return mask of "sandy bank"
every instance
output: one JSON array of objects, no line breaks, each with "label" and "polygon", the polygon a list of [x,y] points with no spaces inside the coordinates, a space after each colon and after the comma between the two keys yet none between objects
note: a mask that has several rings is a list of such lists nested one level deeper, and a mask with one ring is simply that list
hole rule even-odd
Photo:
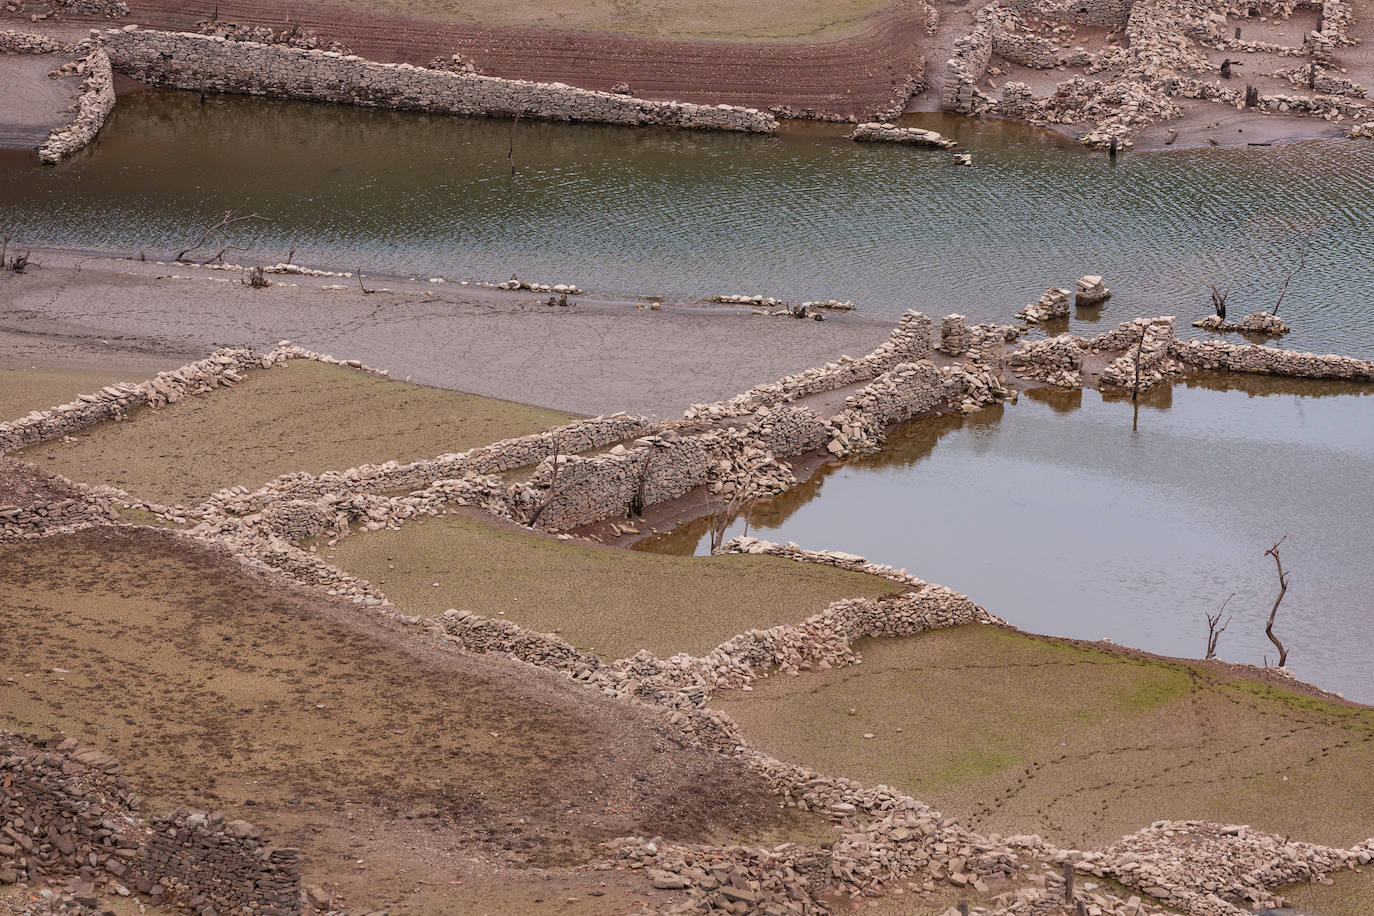
[{"label": "sandy bank", "polygon": [[858,356],[873,349],[889,333],[890,321],[839,316],[820,322],[753,316],[747,309],[665,305],[660,311],[636,307],[640,301],[578,296],[566,308],[544,305],[546,295],[415,280],[368,280],[380,291],[365,296],[353,278],[278,276],[269,289],[253,290],[240,283],[242,274],[43,250],[25,275],[0,277],[0,362],[50,350],[91,351],[111,343],[127,348],[172,353],[201,352],[228,344],[268,348],[282,338],[388,369],[396,378],[584,414],[630,411],[668,418],[694,403],[713,401],[846,354]]}]

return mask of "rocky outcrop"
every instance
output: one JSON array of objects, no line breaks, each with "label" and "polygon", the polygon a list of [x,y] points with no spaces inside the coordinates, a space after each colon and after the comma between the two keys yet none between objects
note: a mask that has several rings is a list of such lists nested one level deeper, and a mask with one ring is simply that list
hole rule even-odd
[{"label": "rocky outcrop", "polygon": [[103,39],[115,69],[141,82],[178,89],[237,93],[382,108],[475,116],[516,117],[539,120],[590,122],[637,126],[654,125],[692,129],[770,133],[777,129],[776,117],[755,109],[639,99],[616,93],[580,89],[559,83],[539,83],[399,64],[384,64],[334,52],[247,41],[231,41],[219,36],[126,29],[103,32]]},{"label": "rocky outcrop", "polygon": [[883,122],[871,122],[858,125],[849,138],[856,141],[881,142],[915,145],[945,149],[957,146],[956,142],[944,137],[936,131],[914,128],[906,128]]}]

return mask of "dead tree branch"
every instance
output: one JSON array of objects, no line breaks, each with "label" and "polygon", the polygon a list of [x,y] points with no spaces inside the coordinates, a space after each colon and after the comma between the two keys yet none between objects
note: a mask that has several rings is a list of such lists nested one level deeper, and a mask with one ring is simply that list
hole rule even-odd
[{"label": "dead tree branch", "polygon": [[262,214],[254,213],[243,214],[242,210],[247,206],[247,202],[236,208],[225,212],[224,216],[216,223],[205,230],[199,240],[193,245],[181,251],[173,259],[178,262],[184,261],[190,252],[203,248],[212,235],[216,236],[220,248],[217,254],[211,258],[200,263],[210,263],[221,258],[225,252],[235,247],[224,244],[222,232],[233,225],[250,220],[267,220]]},{"label": "dead tree branch", "polygon": [[721,504],[719,508],[709,517],[709,536],[710,552],[714,554],[717,549],[723,544],[725,535],[731,523],[738,514],[743,501],[742,491],[736,491],[727,502]]},{"label": "dead tree branch", "polygon": [[1150,325],[1143,325],[1137,346],[1134,363],[1134,381],[1132,393],[1132,402],[1137,401],[1140,388],[1141,378],[1141,363],[1143,352],[1143,347],[1148,329]]},{"label": "dead tree branch", "polygon": [[1207,650],[1204,659],[1212,659],[1216,657],[1216,651],[1219,638],[1231,621],[1233,615],[1227,617],[1224,623],[1220,621],[1228,603],[1235,595],[1234,591],[1223,603],[1215,615],[1205,614],[1208,626]]},{"label": "dead tree branch", "polygon": [[1266,627],[1266,635],[1279,651],[1277,666],[1281,668],[1286,667],[1286,660],[1288,651],[1274,633],[1273,628],[1279,606],[1285,595],[1288,587],[1288,575],[1284,572],[1281,562],[1279,551],[1280,546],[1286,538],[1286,534],[1266,550],[1264,554],[1274,557],[1279,577],[1280,589],[1269,615]]},{"label": "dead tree branch", "polygon": [[511,125],[508,142],[508,162],[510,166],[512,178],[516,173],[516,167],[513,158],[513,149],[515,133],[518,125],[519,117],[519,112],[516,112]]},{"label": "dead tree branch", "polygon": [[364,295],[365,294],[371,294],[376,292],[375,288],[370,288],[364,285],[363,280],[363,275],[361,271],[361,267],[358,267],[356,273],[358,283]]},{"label": "dead tree branch", "polygon": [[530,527],[534,527],[538,520],[553,501],[560,493],[558,486],[559,471],[561,460],[559,441],[555,436],[552,441],[552,457],[553,461],[549,488],[545,498],[532,512],[527,523]]},{"label": "dead tree branch", "polygon": [[650,449],[646,454],[644,463],[641,469],[635,493],[632,496],[627,509],[627,517],[642,516],[646,507],[647,484],[654,452]]},{"label": "dead tree branch", "polygon": [[1303,242],[1299,250],[1299,259],[1297,265],[1288,273],[1278,298],[1270,314],[1276,316],[1293,277],[1306,266],[1308,252],[1315,234],[1315,230],[1309,230],[1305,235]]},{"label": "dead tree branch", "polygon": [[1211,297],[1215,313],[1220,319],[1224,321],[1226,317],[1226,302],[1232,287],[1234,283],[1234,279],[1229,282],[1224,290],[1219,290],[1215,285],[1211,285]]}]

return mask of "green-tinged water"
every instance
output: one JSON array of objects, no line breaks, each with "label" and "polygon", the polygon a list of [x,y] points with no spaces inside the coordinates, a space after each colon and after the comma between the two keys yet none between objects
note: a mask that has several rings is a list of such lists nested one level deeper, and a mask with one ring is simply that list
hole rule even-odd
[{"label": "green-tinged water", "polygon": [[[1235,617],[1220,639],[1220,658],[1257,664],[1278,654],[1263,632],[1278,589],[1277,569],[1264,550],[1286,534],[1280,554],[1291,581],[1274,630],[1290,651],[1289,666],[1301,679],[1374,703],[1374,524],[1374,387],[1210,375],[1205,381],[1149,393],[1137,416],[1129,399],[1106,401],[1096,392],[1033,392],[1006,408],[914,421],[893,432],[882,454],[826,467],[793,491],[755,505],[748,514],[749,532],[766,539],[858,553],[966,593],[988,609],[1028,631],[1091,639],[1101,638],[1165,654],[1200,657],[1206,646],[1206,619],[1234,592],[1226,611]],[[709,544],[703,521],[641,545],[647,550],[703,553]],[[727,536],[744,533],[744,519],[733,523]]]},{"label": "green-tinged water", "polygon": [[512,273],[601,293],[695,298],[723,292],[853,300],[868,314],[895,314],[907,307],[1004,321],[1051,285],[1069,286],[1082,273],[1101,273],[1116,294],[1107,307],[1074,325],[1109,324],[1139,314],[1174,314],[1190,320],[1208,313],[1208,284],[1230,285],[1233,316],[1271,305],[1298,255],[1299,233],[1317,230],[1306,267],[1293,278],[1282,312],[1296,328],[1285,346],[1374,357],[1374,144],[1338,141],[1122,155],[1115,162],[1052,134],[999,122],[939,121],[974,155],[974,168],[959,168],[949,152],[848,141],[837,126],[802,125],[771,137],[477,120],[226,97],[144,91],[126,95],[93,149],[59,168],[42,168],[31,153],[0,151],[0,223],[24,243],[171,254],[194,239],[225,210],[245,203],[268,219],[235,234],[254,256],[350,267],[382,272],[502,279]]}]

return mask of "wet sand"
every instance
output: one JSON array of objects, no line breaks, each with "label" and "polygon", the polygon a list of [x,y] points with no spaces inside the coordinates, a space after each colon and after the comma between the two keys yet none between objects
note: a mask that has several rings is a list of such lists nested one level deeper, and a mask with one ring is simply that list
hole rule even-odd
[{"label": "wet sand", "polygon": [[892,322],[837,315],[822,322],[755,316],[747,308],[668,305],[654,312],[633,300],[572,296],[569,307],[546,306],[547,295],[418,280],[368,279],[376,294],[363,294],[354,279],[276,276],[272,287],[256,291],[240,283],[241,273],[41,250],[24,276],[0,275],[0,365],[47,352],[91,359],[104,347],[167,354],[200,354],[220,346],[243,345],[266,349],[282,339],[389,370],[394,378],[589,415],[625,410],[663,417],[675,416],[691,404],[719,399],[845,355],[860,356],[877,346],[890,331]]}]

